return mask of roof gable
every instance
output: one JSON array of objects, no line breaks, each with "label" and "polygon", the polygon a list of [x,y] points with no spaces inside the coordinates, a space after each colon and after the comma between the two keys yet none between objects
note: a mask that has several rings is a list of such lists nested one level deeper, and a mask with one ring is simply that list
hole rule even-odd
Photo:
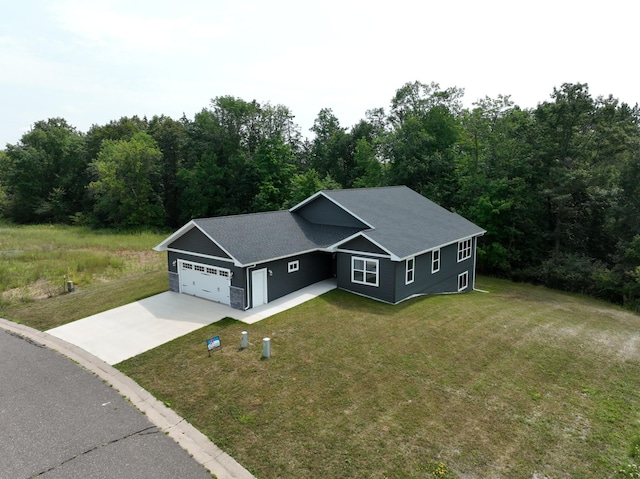
[{"label": "roof gable", "polygon": [[369,240],[389,251],[394,259],[399,260],[453,243],[462,239],[484,234],[486,231],[457,214],[449,211],[416,192],[405,186],[388,187],[336,190],[326,190],[321,192],[351,213],[371,224],[372,228],[364,233]]},{"label": "roof gable", "polygon": [[189,230],[166,246],[169,249],[183,250],[226,259],[232,259],[229,255],[198,228],[194,227]]},{"label": "roof gable", "polygon": [[329,197],[322,190],[289,210],[290,212],[298,214],[310,222],[316,224],[343,226],[364,229],[372,226],[359,218],[351,212],[347,210]]},{"label": "roof gable", "polygon": [[352,238],[343,242],[338,245],[339,250],[345,250],[356,251],[381,255],[389,256],[389,252],[385,250],[371,241],[363,235],[359,234]]}]

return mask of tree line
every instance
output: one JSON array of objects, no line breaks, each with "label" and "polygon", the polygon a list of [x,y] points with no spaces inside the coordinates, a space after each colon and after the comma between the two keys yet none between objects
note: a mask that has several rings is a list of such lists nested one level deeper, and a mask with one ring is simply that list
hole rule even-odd
[{"label": "tree line", "polygon": [[75,223],[100,228],[176,228],[193,218],[264,211],[290,207],[318,190],[404,184],[445,207],[462,215],[488,230],[479,245],[479,268],[482,272],[588,294],[640,311],[640,110],[611,97],[592,97],[586,84],[563,84],[535,108],[521,109],[506,96],[482,99],[463,109],[463,89],[413,82],[398,88],[388,108],[371,109],[354,127],[343,127],[331,109],[322,109],[313,123],[311,139],[304,138],[288,107],[227,96],[218,97],[191,119],[125,117],[80,132],[60,117],[38,122],[16,143],[0,151],[0,216],[17,223]]}]

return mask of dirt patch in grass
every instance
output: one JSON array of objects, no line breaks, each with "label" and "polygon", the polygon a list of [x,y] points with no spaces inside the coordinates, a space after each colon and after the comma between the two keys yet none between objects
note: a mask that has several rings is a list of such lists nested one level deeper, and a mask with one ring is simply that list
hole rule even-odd
[{"label": "dirt patch in grass", "polygon": [[45,279],[41,278],[34,282],[25,286],[10,289],[1,293],[0,297],[3,301],[14,302],[14,301],[27,302],[49,298],[62,293],[66,292],[65,286],[61,281],[59,285],[55,285]]}]

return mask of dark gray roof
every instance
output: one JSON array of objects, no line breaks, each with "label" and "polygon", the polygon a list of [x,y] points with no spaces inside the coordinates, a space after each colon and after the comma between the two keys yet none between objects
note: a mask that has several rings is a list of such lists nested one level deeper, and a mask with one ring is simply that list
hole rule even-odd
[{"label": "dark gray roof", "polygon": [[363,231],[363,235],[376,243],[400,259],[452,243],[464,238],[484,234],[484,230],[466,219],[441,207],[418,193],[405,186],[336,190],[325,190],[321,193],[375,228]]},{"label": "dark gray roof", "polygon": [[247,265],[277,258],[282,258],[309,251],[326,248],[354,234],[359,230],[354,228],[320,225],[315,225],[300,217],[287,211],[275,211],[262,213],[217,217],[192,220],[196,225],[242,265]]},{"label": "dark gray roof", "polygon": [[[400,260],[474,236],[484,234],[484,230],[462,217],[443,208],[405,186],[321,191],[289,210],[262,213],[216,217],[193,220],[157,246],[155,250],[162,251],[173,241],[196,225],[240,265],[249,265],[321,249],[329,249],[358,234],[368,239],[389,253],[394,260]],[[373,228],[360,228],[314,224],[297,214],[296,210],[313,201],[321,195],[325,197]]]}]

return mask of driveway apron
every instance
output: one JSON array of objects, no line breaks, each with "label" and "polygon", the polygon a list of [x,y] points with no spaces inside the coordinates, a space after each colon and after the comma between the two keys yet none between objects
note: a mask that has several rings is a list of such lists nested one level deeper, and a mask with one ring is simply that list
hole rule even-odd
[{"label": "driveway apron", "polygon": [[109,364],[113,365],[227,317],[251,324],[298,305],[336,288],[336,280],[330,279],[312,285],[259,307],[243,311],[233,309],[228,306],[192,296],[171,292],[166,292],[117,308],[82,319],[48,330],[47,333],[64,340],[85,350]]}]

